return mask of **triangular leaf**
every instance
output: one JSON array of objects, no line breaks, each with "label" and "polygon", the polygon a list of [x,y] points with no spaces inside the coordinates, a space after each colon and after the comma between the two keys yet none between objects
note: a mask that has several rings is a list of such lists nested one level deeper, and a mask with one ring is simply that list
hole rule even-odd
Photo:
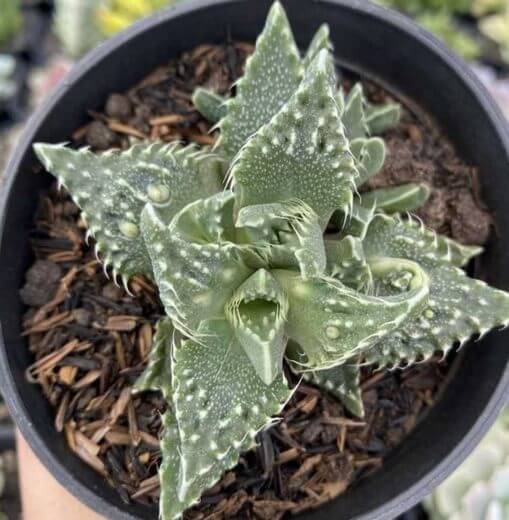
[{"label": "triangular leaf", "polygon": [[202,152],[192,146],[184,148],[176,144],[152,143],[137,144],[125,151],[108,153],[100,155],[92,153],[87,149],[73,150],[62,145],[39,144],[34,145],[34,150],[44,165],[70,192],[74,200],[80,207],[89,227],[89,233],[96,239],[96,249],[103,254],[105,264],[113,266],[113,271],[125,279],[137,274],[152,276],[150,261],[139,228],[141,211],[147,202],[155,204],[168,220],[187,204],[195,200],[209,196],[221,190],[221,178],[224,166],[223,161],[216,155]]},{"label": "triangular leaf", "polygon": [[241,345],[259,377],[266,385],[270,385],[282,371],[282,363],[286,344],[286,340],[284,327],[288,310],[288,302],[286,296],[273,276],[264,269],[259,269],[239,287],[227,305],[226,313],[230,320],[237,339]]},{"label": "triangular leaf", "polygon": [[387,213],[401,213],[414,211],[424,204],[428,199],[432,189],[426,184],[409,183],[403,185],[373,190],[369,192],[361,194],[360,202],[363,207],[370,208],[374,207]]},{"label": "triangular leaf", "polygon": [[294,200],[281,203],[265,204],[244,207],[240,210],[237,218],[236,225],[247,233],[251,240],[262,252],[270,268],[289,268],[293,266],[298,267],[304,278],[319,276],[325,271],[326,259],[321,228],[316,213],[302,201]]},{"label": "triangular leaf", "polygon": [[296,90],[302,78],[303,68],[297,47],[295,43],[289,23],[283,8],[279,2],[275,2],[271,8],[263,31],[257,40],[255,51],[246,61],[245,74],[236,84],[236,96],[226,102],[227,114],[218,124],[220,136],[217,142],[217,149],[228,158],[233,158],[248,139],[254,134],[278,112]]},{"label": "triangular leaf", "polygon": [[235,244],[235,228],[233,224],[233,208],[234,198],[230,191],[187,205],[169,224],[164,221],[153,206],[148,205],[142,213],[142,232],[153,263],[154,275],[160,291],[160,296],[166,310],[176,328],[185,334],[193,335],[202,320],[223,316],[224,306],[231,298],[234,292],[253,271],[247,262],[257,257],[248,247]]},{"label": "triangular leaf", "polygon": [[357,175],[334,98],[334,70],[329,53],[323,49],[312,63],[297,91],[280,112],[243,147],[231,171],[234,180],[238,207],[286,201],[290,199],[299,199],[311,207],[319,217],[321,227],[325,227],[333,211],[342,207],[347,214],[353,198],[352,191],[354,179]]},{"label": "triangular leaf", "polygon": [[473,334],[483,334],[497,326],[506,326],[509,322],[509,296],[504,292],[487,286],[484,282],[468,278],[464,272],[456,267],[465,264],[471,256],[479,253],[480,248],[463,246],[447,238],[438,236],[433,232],[425,229],[413,221],[405,221],[380,215],[372,222],[364,242],[365,250],[368,257],[385,255],[418,261],[426,272],[430,280],[430,294],[428,304],[420,315],[404,323],[401,328],[375,346],[366,356],[368,361],[382,365],[393,365],[428,358],[436,352],[445,353],[449,351],[455,342],[465,343]]},{"label": "triangular leaf", "polygon": [[[428,281],[426,275],[414,264],[414,277],[410,289],[404,294],[382,298],[363,294],[353,290],[333,278],[303,280],[295,272],[279,270],[272,272],[287,293],[290,304],[288,316],[287,333],[303,350],[296,356],[292,355],[293,363],[305,370],[321,370],[342,364],[358,352],[368,349],[385,336],[396,329],[411,315],[420,313],[427,301],[428,291]],[[378,271],[383,271],[386,267],[381,263],[375,266]]]},{"label": "triangular leaf", "polygon": [[164,428],[161,440],[162,461],[159,470],[160,491],[159,506],[159,513],[161,520],[176,520],[182,518],[182,513],[199,501],[204,491],[213,486],[223,473],[237,464],[240,453],[248,450],[254,444],[250,436],[238,449],[233,449],[208,472],[198,476],[192,484],[187,495],[181,499],[178,495],[178,491],[182,473],[181,458],[181,443],[177,421],[172,408],[168,408],[162,416],[162,423]]},{"label": "triangular leaf", "polygon": [[272,416],[279,413],[290,395],[283,373],[269,386],[261,381],[226,320],[215,320],[203,325],[199,332],[204,342],[185,341],[174,349],[173,376],[173,401],[180,442],[180,467],[177,494],[180,503],[191,504],[197,500],[205,487],[212,485],[239,455],[241,449],[253,442],[258,431],[269,423]]},{"label": "triangular leaf", "polygon": [[371,221],[363,243],[366,256],[384,256],[396,258],[404,258],[418,262],[424,267],[431,266],[437,263],[450,264],[460,267],[466,264],[469,260],[482,252],[482,248],[478,246],[465,246],[451,239],[437,234],[433,231],[425,228],[422,223],[411,218],[403,220],[399,217],[388,216],[383,214],[377,214]]},{"label": "triangular leaf", "polygon": [[364,110],[365,100],[361,83],[357,83],[352,88],[346,97],[344,104],[344,109],[342,115],[342,121],[345,128],[346,135],[349,140],[353,140],[359,138],[365,138],[368,134],[368,130],[365,119],[365,114]]},{"label": "triangular leaf", "polygon": [[330,29],[328,24],[322,24],[318,30],[315,34],[303,59],[303,63],[305,68],[309,67],[309,66],[317,55],[323,48],[331,52],[333,51],[333,46],[330,40]]},{"label": "triangular leaf", "polygon": [[304,378],[308,381],[326,390],[337,398],[345,407],[353,415],[361,418],[364,417],[364,409],[360,385],[360,369],[358,363],[347,363],[330,369],[305,373]]}]

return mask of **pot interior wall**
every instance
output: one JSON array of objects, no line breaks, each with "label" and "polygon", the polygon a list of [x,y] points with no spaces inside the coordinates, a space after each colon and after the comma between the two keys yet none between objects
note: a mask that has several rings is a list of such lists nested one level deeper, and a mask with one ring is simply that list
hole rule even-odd
[{"label": "pot interior wall", "polygon": [[[29,234],[39,191],[50,183],[49,175],[34,173],[35,159],[29,147],[32,141],[64,142],[74,130],[86,121],[86,110],[100,108],[110,92],[125,90],[158,65],[201,43],[224,41],[228,34],[235,39],[253,41],[261,29],[270,2],[266,0],[238,0],[207,2],[202,0],[168,11],[105,45],[81,64],[81,72],[73,74],[58,96],[34,119],[11,164],[11,168],[19,171],[8,195],[0,247],[0,318],[7,356],[2,361],[12,377],[3,381],[4,389],[11,393],[10,404],[24,430],[33,430],[32,443],[42,458],[71,489],[109,518],[156,518],[156,511],[122,504],[116,492],[68,450],[63,437],[55,435],[52,413],[39,388],[26,383],[24,372],[30,362],[26,342],[20,338],[20,325],[23,309],[17,296],[30,261]],[[285,3],[300,45],[305,46],[320,23],[329,22],[337,56],[341,63],[381,81],[428,110],[440,122],[463,155],[479,167],[484,200],[495,215],[497,236],[488,247],[478,266],[483,278],[500,288],[509,288],[509,212],[505,199],[509,161],[500,130],[488,116],[477,96],[451,69],[450,58],[441,58],[442,50],[432,51],[434,43],[423,44],[425,36],[404,22],[398,26],[381,19],[381,10],[367,6],[366,2],[290,0]],[[413,496],[422,480],[457,446],[476,423],[477,419],[491,409],[500,393],[501,381],[506,382],[506,369],[509,353],[506,347],[509,335],[505,332],[490,335],[464,353],[456,374],[439,403],[396,452],[388,458],[382,471],[352,488],[343,497],[304,517],[312,519],[341,518],[390,518],[418,500],[423,493]],[[410,40],[409,29],[416,37]]]}]

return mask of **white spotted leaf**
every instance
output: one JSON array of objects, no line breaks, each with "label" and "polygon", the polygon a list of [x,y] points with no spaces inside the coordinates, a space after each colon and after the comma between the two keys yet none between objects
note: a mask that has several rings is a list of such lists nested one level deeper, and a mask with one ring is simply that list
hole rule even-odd
[{"label": "white spotted leaf", "polygon": [[302,78],[303,66],[285,11],[279,2],[275,2],[271,8],[263,31],[257,39],[255,51],[248,59],[245,66],[245,74],[236,84],[236,96],[226,102],[226,115],[219,122],[220,136],[216,144],[217,150],[230,159],[234,157],[248,139],[254,134],[278,112],[296,90]]},{"label": "white spotted leaf", "polygon": [[[233,210],[234,197],[231,192],[224,192],[206,199],[202,199],[190,204],[180,211],[170,223],[165,222],[154,206],[148,204],[141,215],[142,233],[152,260],[155,279],[166,311],[171,318],[175,327],[183,333],[193,335],[202,321],[213,318],[223,317],[225,304],[229,301],[235,291],[253,272],[252,262],[257,262],[257,256],[250,247],[236,244]],[[259,267],[263,266],[260,260]]]},{"label": "white spotted leaf", "polygon": [[304,378],[308,381],[324,389],[336,397],[345,407],[350,413],[357,417],[364,418],[364,408],[360,385],[360,369],[358,364],[350,360],[344,364],[330,369],[305,373]]},{"label": "white spotted leaf", "polygon": [[369,293],[373,286],[373,279],[370,267],[366,260],[361,239],[348,234],[347,236],[341,239],[329,239],[325,240],[325,247],[327,255],[327,275],[338,280],[347,286],[357,291],[365,293]]},{"label": "white spotted leaf", "polygon": [[229,318],[237,339],[241,345],[259,377],[266,385],[270,385],[281,373],[284,353],[286,345],[285,326],[288,304],[287,297],[274,277],[266,269],[259,269],[239,287],[226,307],[226,314]]},{"label": "white spotted leaf", "polygon": [[69,191],[74,200],[79,206],[88,225],[89,233],[95,238],[97,251],[102,254],[105,265],[112,266],[114,274],[126,279],[137,274],[152,276],[150,260],[140,232],[140,214],[146,203],[155,204],[168,220],[191,201],[209,196],[221,190],[221,180],[224,167],[223,161],[216,155],[200,151],[194,146],[183,147],[177,144],[151,143],[137,144],[125,151],[95,154],[87,149],[74,150],[64,145],[34,144],[34,150],[46,169],[56,177]]},{"label": "white spotted leaf", "polygon": [[[377,344],[366,355],[367,361],[383,366],[407,363],[429,358],[435,353],[445,354],[458,342],[463,345],[474,334],[483,335],[496,326],[506,326],[509,322],[509,297],[507,293],[490,287],[480,280],[471,279],[458,266],[464,265],[471,257],[479,253],[480,249],[476,247],[463,246],[447,238],[438,236],[433,232],[425,229],[415,221],[404,221],[400,219],[379,215],[373,221],[364,240],[365,251],[368,259],[385,255],[418,262],[428,275],[430,282],[430,292],[428,302],[420,314],[404,322],[400,328]],[[379,292],[394,293],[398,285],[392,282],[392,286],[378,283]]]},{"label": "white spotted leaf", "polygon": [[267,426],[273,416],[279,413],[290,396],[290,391],[282,372],[269,386],[261,380],[235,335],[227,320],[214,320],[203,323],[199,331],[201,342],[184,341],[173,349],[173,402],[179,438],[180,462],[177,496],[181,503],[191,504],[199,498],[205,485],[212,485],[238,456],[247,443],[252,444],[258,431]]},{"label": "white spotted leaf", "polygon": [[325,50],[321,50],[306,72],[305,77],[298,89],[279,113],[253,136],[241,150],[231,170],[238,208],[258,204],[276,203],[292,199],[299,199],[311,207],[318,216],[322,229],[326,226],[334,210],[342,208],[347,214],[352,203],[354,180],[357,174],[334,97],[335,81],[334,69],[330,54]]},{"label": "white spotted leaf", "polygon": [[326,257],[321,227],[316,214],[309,206],[298,200],[292,200],[279,203],[254,205],[245,207],[240,210],[237,217],[236,226],[243,229],[251,242],[260,250],[270,268],[286,268],[297,267],[304,278],[323,275],[326,265]]},{"label": "white spotted leaf", "polygon": [[[272,273],[287,293],[289,301],[289,308],[286,331],[288,335],[299,347],[295,352],[288,352],[294,367],[303,370],[322,370],[345,363],[352,356],[368,349],[389,333],[395,330],[412,315],[420,313],[427,301],[428,291],[428,279],[417,264],[408,262],[407,268],[413,269],[413,278],[407,291],[398,295],[383,297],[365,295],[350,288],[333,278],[304,280],[293,271],[276,270]],[[395,268],[381,259],[378,263],[372,262],[370,267],[379,274]]]}]

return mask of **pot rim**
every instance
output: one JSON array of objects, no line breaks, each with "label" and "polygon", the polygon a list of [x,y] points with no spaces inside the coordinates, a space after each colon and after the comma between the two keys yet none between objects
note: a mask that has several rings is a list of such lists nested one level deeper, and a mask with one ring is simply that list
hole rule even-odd
[{"label": "pot rim", "polygon": [[[96,47],[77,62],[71,70],[28,120],[16,147],[11,155],[4,173],[4,183],[0,190],[0,238],[3,232],[6,215],[6,203],[26,150],[31,147],[35,134],[63,95],[111,52],[121,47],[133,37],[150,31],[155,27],[171,19],[217,4],[229,5],[247,0],[189,0],[168,8],[140,21]],[[449,70],[461,80],[473,94],[495,128],[505,149],[509,160],[509,128],[500,109],[486,89],[464,61],[447,48],[441,41],[407,17],[397,12],[363,0],[312,0],[318,4],[328,4],[374,18],[379,22],[402,32],[409,38],[418,40],[420,44],[439,57]],[[446,457],[423,477],[406,490],[376,509],[359,516],[356,520],[379,520],[383,518],[392,518],[412,507],[448,476],[466,457],[478,443],[493,422],[506,401],[509,391],[509,362],[487,405],[471,429]],[[23,403],[8,366],[6,350],[0,323],[0,386],[10,413],[20,431],[38,458],[62,486],[94,511],[109,518],[133,519],[138,518],[122,511],[94,493],[92,489],[82,484],[61,464],[35,432],[30,421],[30,415]]]}]

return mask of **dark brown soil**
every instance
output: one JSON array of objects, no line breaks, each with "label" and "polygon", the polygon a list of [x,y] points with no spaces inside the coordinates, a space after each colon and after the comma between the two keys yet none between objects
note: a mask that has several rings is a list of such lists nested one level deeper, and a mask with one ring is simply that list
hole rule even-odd
[{"label": "dark brown soil", "polygon": [[[105,277],[100,264],[84,241],[85,227],[67,193],[53,190],[41,197],[31,241],[36,260],[27,275],[27,282],[20,295],[29,307],[23,325],[35,361],[27,375],[40,385],[55,411],[55,430],[64,434],[72,451],[114,485],[125,502],[136,501],[153,505],[158,499],[158,482],[160,414],[166,406],[158,392],[132,396],[130,389],[144,368],[152,343],[154,325],[163,312],[155,288],[140,276],[130,282],[133,298]],[[287,514],[315,506],[345,491],[349,485],[379,469],[390,450],[401,442],[438,397],[450,366],[434,360],[402,371],[364,371],[362,379],[363,398],[367,414],[363,421],[351,417],[335,399],[311,386],[302,384],[282,414],[282,422],[259,435],[260,448],[243,455],[238,465],[224,475],[221,481],[205,494],[200,504],[185,514],[187,519],[257,518],[278,519]],[[90,144],[95,150],[127,146],[132,137],[169,140],[182,139],[207,144],[212,142],[208,124],[194,110],[189,100],[195,85],[207,85],[222,93],[241,72],[243,62],[252,48],[245,43],[220,46],[202,46],[161,68],[127,94],[114,94],[107,100],[104,114],[90,113],[94,121],[74,133],[75,144]],[[431,227],[469,243],[483,242],[489,234],[490,218],[477,203],[475,185],[476,170],[462,163],[446,139],[428,119],[406,110],[401,124],[386,136],[389,152],[386,168],[371,184],[377,186],[419,180],[432,184],[433,197],[420,214]],[[373,100],[388,96],[379,87],[365,83]]]}]

